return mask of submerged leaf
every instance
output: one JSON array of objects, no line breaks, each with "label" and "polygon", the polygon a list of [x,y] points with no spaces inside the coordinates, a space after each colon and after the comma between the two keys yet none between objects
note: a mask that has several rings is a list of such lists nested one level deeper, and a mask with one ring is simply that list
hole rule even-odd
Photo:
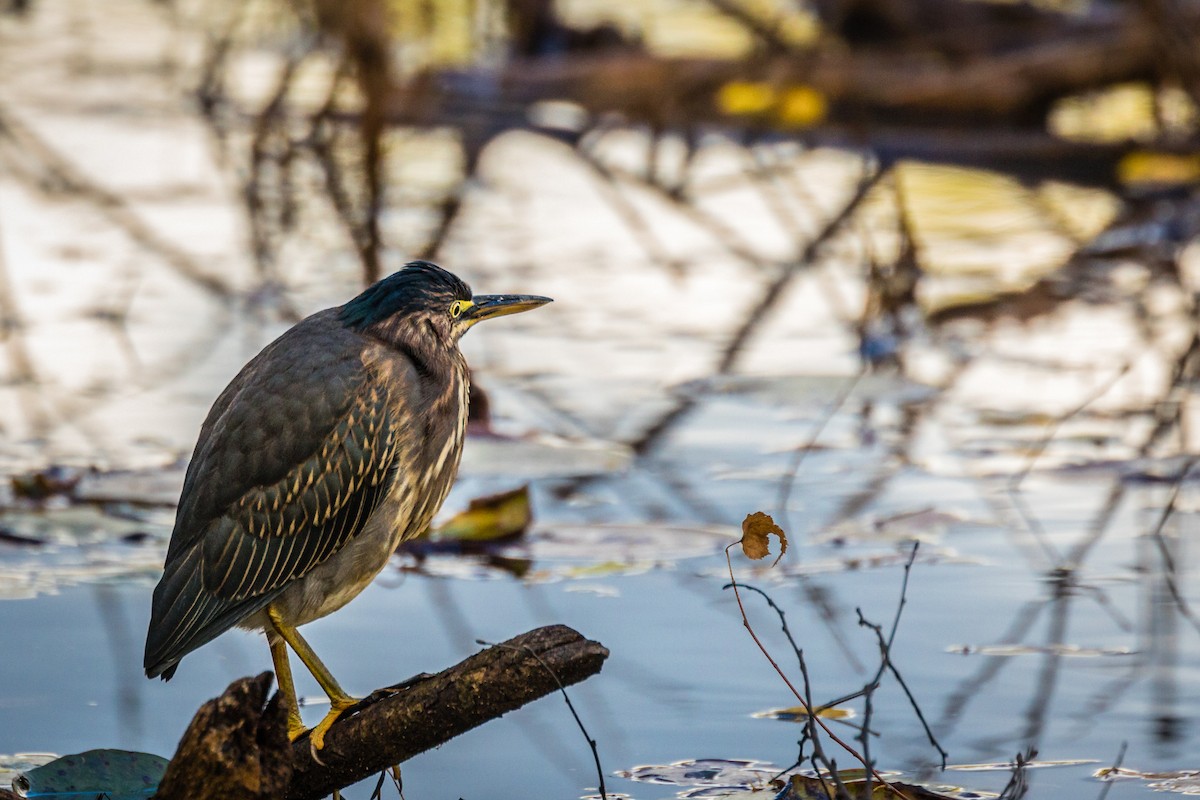
[{"label": "submerged leaf", "polygon": [[1104,781],[1133,780],[1139,779],[1145,781],[1150,789],[1160,792],[1190,795],[1200,794],[1200,770],[1181,770],[1165,772],[1143,772],[1138,770],[1120,767],[1106,767],[1095,772],[1094,777]]},{"label": "submerged leaf", "polygon": [[780,527],[776,525],[772,517],[762,512],[755,512],[746,516],[742,524],[743,534],[741,541],[744,554],[751,559],[761,559],[770,554],[769,545],[769,536],[773,534],[778,537],[780,544],[780,558],[787,550],[787,540],[786,535]]},{"label": "submerged leaf", "polygon": [[19,774],[13,781],[14,789],[27,798],[64,798],[85,795],[102,795],[112,800],[139,800],[153,795],[165,771],[167,759],[151,754],[119,750],[99,749],[61,757],[44,765]]}]

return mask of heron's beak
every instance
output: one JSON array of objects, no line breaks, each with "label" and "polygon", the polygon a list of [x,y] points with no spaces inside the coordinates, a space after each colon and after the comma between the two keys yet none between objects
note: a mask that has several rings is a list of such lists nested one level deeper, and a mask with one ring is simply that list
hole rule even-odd
[{"label": "heron's beak", "polygon": [[551,302],[551,298],[527,295],[484,295],[472,297],[472,306],[464,311],[464,315],[472,325],[480,321],[494,317],[513,314],[530,310]]}]

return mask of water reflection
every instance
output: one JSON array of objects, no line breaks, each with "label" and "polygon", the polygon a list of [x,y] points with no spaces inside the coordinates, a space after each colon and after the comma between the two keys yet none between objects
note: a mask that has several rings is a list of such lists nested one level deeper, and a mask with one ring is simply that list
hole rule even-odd
[{"label": "water reflection", "polygon": [[[480,638],[497,641],[536,625],[565,621],[614,651],[601,676],[573,690],[610,771],[710,757],[793,764],[797,729],[752,714],[792,702],[747,638],[728,593],[723,551],[747,511],[772,511],[792,536],[793,550],[774,570],[736,561],[737,576],[764,588],[791,615],[822,698],[855,690],[878,654],[856,617],[890,618],[911,539],[922,543],[893,657],[956,765],[984,762],[994,771],[970,774],[972,788],[1000,790],[1014,754],[1033,747],[1050,767],[1027,776],[1039,796],[1077,796],[1097,789],[1086,781],[1128,741],[1124,766],[1148,774],[1185,770],[1197,749],[1195,679],[1200,653],[1190,537],[1196,510],[1192,388],[1197,344],[1189,299],[1196,254],[1156,249],[1161,262],[1129,261],[1118,236],[1090,254],[1079,245],[1128,211],[1104,192],[1026,186],[973,172],[881,166],[848,154],[706,138],[676,172],[688,191],[674,196],[646,179],[648,150],[673,152],[641,131],[598,130],[578,150],[520,131],[494,139],[477,156],[480,182],[455,189],[463,151],[447,132],[399,132],[398,203],[382,220],[390,242],[415,242],[437,225],[431,209],[455,191],[454,224],[440,233],[442,258],[481,289],[520,282],[557,299],[556,310],[464,342],[479,381],[490,393],[495,437],[473,437],[449,508],[530,481],[536,522],[525,538],[470,555],[403,555],[358,602],[311,629],[314,643],[359,692],[463,658]],[[0,313],[5,317],[0,468],[24,476],[56,463],[101,468],[61,491],[5,490],[0,535],[0,753],[119,746],[169,754],[192,711],[231,680],[266,668],[258,642],[237,633],[206,646],[169,686],[140,675],[141,639],[187,452],[212,397],[241,364],[297,316],[353,295],[362,275],[348,232],[307,181],[285,237],[247,229],[233,141],[213,143],[203,121],[178,103],[174,79],[155,59],[188,31],[134,3],[119,4],[148,29],[142,53],[102,26],[80,43],[71,5],[41,7],[3,53],[11,69],[0,114]],[[581,794],[592,784],[589,756],[562,708],[546,700],[405,765],[412,793]],[[872,750],[881,766],[934,780],[936,763],[897,687],[886,684],[875,697]],[[751,619],[774,651],[788,652],[772,618],[756,606]],[[641,798],[673,796],[679,787],[635,782],[615,788]],[[59,52],[82,46],[91,66],[75,76]],[[1146,796],[1149,780],[1114,785],[1112,797]]]}]

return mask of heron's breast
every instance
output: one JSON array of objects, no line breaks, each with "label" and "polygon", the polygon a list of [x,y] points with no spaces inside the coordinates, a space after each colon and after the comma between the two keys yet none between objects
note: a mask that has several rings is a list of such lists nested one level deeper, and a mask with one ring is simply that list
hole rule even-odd
[{"label": "heron's breast", "polygon": [[[425,530],[444,502],[456,477],[461,459],[466,427],[469,385],[465,369],[455,370],[451,383],[435,404],[435,412],[427,423],[422,442],[415,449],[420,452],[419,467],[409,473],[409,485],[403,488],[403,493],[412,497],[410,508],[398,508],[396,521],[401,541],[418,535]],[[403,464],[397,474],[397,481],[402,480]]]}]

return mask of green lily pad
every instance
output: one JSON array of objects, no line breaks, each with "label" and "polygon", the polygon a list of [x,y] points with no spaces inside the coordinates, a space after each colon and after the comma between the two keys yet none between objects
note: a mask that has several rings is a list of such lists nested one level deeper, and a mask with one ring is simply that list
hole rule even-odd
[{"label": "green lily pad", "polygon": [[139,800],[153,796],[165,771],[168,760],[153,754],[107,749],[98,749],[61,757],[44,765],[18,774],[13,781],[13,788],[21,796],[31,798],[103,797],[109,800]]}]

